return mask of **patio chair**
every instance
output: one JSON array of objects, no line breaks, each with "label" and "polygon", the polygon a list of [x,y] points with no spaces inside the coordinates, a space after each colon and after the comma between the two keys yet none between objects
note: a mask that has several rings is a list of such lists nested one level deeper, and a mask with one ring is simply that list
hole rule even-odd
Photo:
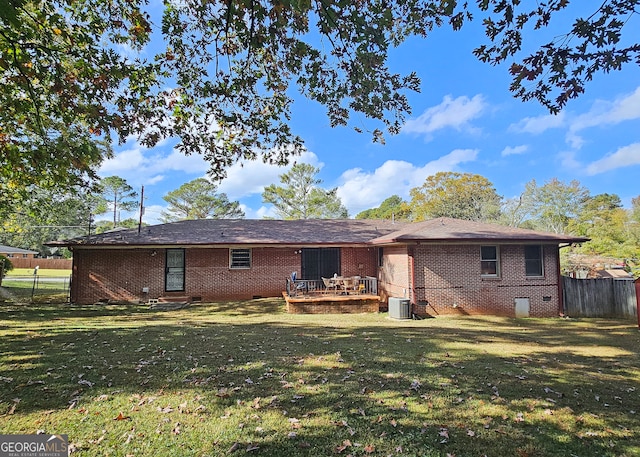
[{"label": "patio chair", "polygon": [[323,278],[321,278],[324,284],[325,288],[325,293],[328,293],[330,289],[333,289],[335,295],[337,292],[338,283],[334,280],[335,279],[322,277]]},{"label": "patio chair", "polygon": [[347,277],[343,279],[342,283],[343,293],[348,295],[350,291],[353,291],[355,287],[356,282],[355,278],[351,277]]},{"label": "patio chair", "polygon": [[297,279],[297,274],[295,271],[291,273],[291,295],[293,296],[297,296],[300,294],[304,294],[306,287],[306,283],[303,281],[298,282]]}]

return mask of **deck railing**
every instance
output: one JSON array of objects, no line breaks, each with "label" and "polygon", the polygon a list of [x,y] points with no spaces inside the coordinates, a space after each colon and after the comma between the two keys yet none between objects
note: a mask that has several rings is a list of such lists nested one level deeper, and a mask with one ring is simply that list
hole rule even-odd
[{"label": "deck railing", "polygon": [[300,296],[312,296],[321,294],[330,295],[355,295],[357,294],[378,295],[377,278],[369,276],[358,278],[354,283],[353,287],[346,290],[340,286],[333,288],[327,288],[322,280],[314,280],[298,279],[293,281],[288,277],[286,281],[286,292],[289,297]]}]

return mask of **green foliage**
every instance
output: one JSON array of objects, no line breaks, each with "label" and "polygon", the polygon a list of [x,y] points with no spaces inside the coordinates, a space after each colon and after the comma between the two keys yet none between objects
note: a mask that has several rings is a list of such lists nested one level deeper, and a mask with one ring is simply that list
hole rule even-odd
[{"label": "green foliage", "polygon": [[323,181],[315,177],[321,170],[309,164],[300,163],[293,166],[290,171],[280,176],[280,182],[284,185],[278,186],[271,184],[265,188],[262,195],[263,202],[273,204],[278,217],[285,220],[298,219],[324,219],[347,218],[348,212],[337,195],[337,188],[326,190],[318,187]]},{"label": "green foliage", "polygon": [[398,195],[393,195],[382,202],[379,207],[362,211],[355,216],[356,219],[364,219],[409,220],[411,212],[410,212],[408,204]]},{"label": "green foliage", "polygon": [[500,212],[500,206],[502,197],[498,195],[492,183],[484,177],[476,174],[449,172],[440,172],[428,177],[423,185],[410,190],[411,200],[409,204],[413,221],[420,221],[440,217],[450,217],[460,219],[479,221],[492,221],[498,219]]},{"label": "green foliage", "polygon": [[[31,187],[28,197],[16,202],[13,211],[7,214],[2,223],[2,230],[0,230],[0,244],[4,244],[37,251],[43,254],[54,253],[51,249],[43,244],[53,240],[72,238],[87,233],[91,211],[91,202],[93,197],[87,195],[78,190],[66,192],[58,192],[53,190]],[[69,252],[62,252],[63,256]]]},{"label": "green foliage", "polygon": [[589,191],[576,180],[573,180],[567,184],[560,181],[556,178],[552,178],[543,185],[539,187],[534,179],[527,183],[522,198],[524,202],[528,217],[534,220],[536,229],[555,233],[566,233],[571,221],[577,218],[582,212],[585,204],[589,198]]},{"label": "green foliage", "polygon": [[203,178],[199,178],[184,184],[177,189],[170,192],[162,198],[169,204],[167,211],[163,212],[162,219],[165,222],[171,222],[181,220],[204,219],[223,219],[244,218],[245,215],[238,201],[230,202],[226,194],[217,192],[217,186],[208,180]]},{"label": "green foliage", "polygon": [[[397,133],[410,111],[407,93],[420,91],[421,82],[415,73],[397,74],[388,68],[389,52],[412,36],[426,37],[434,28],[448,24],[456,31],[468,20],[482,20],[490,43],[474,50],[478,58],[494,65],[517,58],[530,28],[544,28],[569,5],[567,0],[530,4],[500,0],[484,0],[470,4],[454,1],[293,1],[165,2],[162,6],[144,1],[70,0],[5,0],[0,9],[0,154],[0,206],[7,206],[18,196],[26,197],[27,186],[65,189],[89,181],[100,162],[111,154],[110,143],[136,135],[145,146],[152,146],[166,138],[179,138],[177,149],[187,154],[203,154],[216,178],[224,175],[226,167],[241,159],[283,164],[302,149],[302,140],[289,128],[294,88],[304,96],[325,106],[331,126],[347,126],[354,112],[363,114],[373,141],[384,141],[384,135]],[[584,91],[584,85],[598,72],[608,72],[639,61],[640,45],[621,38],[624,27],[633,30],[638,0],[606,0],[588,18],[577,18],[563,35],[511,66],[513,94],[524,100],[534,98],[554,112]],[[158,55],[147,55],[148,48],[159,48]]]},{"label": "green foliage", "polygon": [[5,257],[4,255],[0,255],[0,279],[5,276],[7,272],[13,270],[13,265],[9,258]]},{"label": "green foliage", "polygon": [[[92,231],[92,233],[98,234],[106,232],[114,229],[112,221],[101,220],[96,222],[95,226]],[[117,228],[121,228],[130,229],[138,228],[139,220],[132,218],[128,218],[123,220],[118,221]],[[143,226],[147,224],[143,224]]]},{"label": "green foliage", "polygon": [[[113,211],[113,228],[116,228],[119,222],[120,214],[120,210],[130,211],[134,209],[138,206],[139,202],[133,199],[138,195],[128,183],[124,179],[117,176],[111,176],[102,179],[97,186],[99,192],[111,208],[101,212]],[[99,205],[98,208],[104,208]]]}]

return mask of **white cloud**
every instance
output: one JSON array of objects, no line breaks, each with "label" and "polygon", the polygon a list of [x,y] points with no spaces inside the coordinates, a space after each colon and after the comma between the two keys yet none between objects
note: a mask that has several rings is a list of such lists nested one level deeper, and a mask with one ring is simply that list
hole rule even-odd
[{"label": "white cloud", "polygon": [[627,146],[622,147],[615,152],[604,157],[588,165],[586,169],[587,174],[594,175],[602,173],[619,168],[636,165],[640,165],[640,143],[634,143]]},{"label": "white cloud", "polygon": [[309,151],[305,151],[300,156],[291,158],[291,163],[287,166],[283,167],[275,165],[265,164],[259,159],[251,161],[243,161],[235,164],[227,169],[227,177],[221,181],[218,187],[218,192],[225,192],[230,200],[237,200],[244,197],[261,194],[266,186],[279,182],[279,176],[289,171],[294,163],[307,163],[317,167],[322,168],[323,164],[318,159],[317,155]]},{"label": "white cloud", "polygon": [[116,153],[112,158],[105,160],[98,171],[99,175],[103,177],[112,175],[116,175],[124,179],[132,186],[147,185],[154,184],[164,179],[167,172],[176,171],[188,174],[205,174],[209,168],[209,164],[201,156],[196,154],[187,156],[172,149],[167,155],[165,149],[170,146],[166,142],[162,142],[150,150],[134,142],[129,148]]},{"label": "white cloud", "polygon": [[618,98],[612,102],[604,101],[599,101],[594,104],[590,111],[579,116],[571,122],[570,130],[574,133],[587,128],[599,126],[614,125],[625,121],[634,120],[640,118],[640,86],[632,93]]},{"label": "white cloud", "polygon": [[340,177],[341,184],[338,188],[338,194],[349,211],[350,216],[354,216],[362,210],[378,206],[385,199],[395,194],[407,199],[411,188],[422,185],[427,177],[441,171],[451,171],[459,164],[476,160],[479,150],[465,149],[457,149],[448,154],[419,167],[409,162],[394,160],[389,160],[385,162],[378,168],[372,172],[365,171],[359,168],[347,170]]},{"label": "white cloud", "polygon": [[533,117],[527,117],[514,124],[509,125],[509,130],[521,133],[539,134],[553,128],[559,128],[565,126],[565,117],[564,110],[556,115],[550,114]]},{"label": "white cloud", "polygon": [[[143,222],[147,224],[152,225],[162,223],[160,219],[162,213],[167,210],[167,206],[157,205],[149,205],[144,208]],[[140,216],[136,213],[135,218]],[[132,215],[128,217],[133,217]]]},{"label": "white cloud", "polygon": [[511,147],[509,146],[505,147],[501,153],[501,156],[505,157],[511,155],[518,155],[526,153],[529,149],[528,145],[518,145],[520,146]]},{"label": "white cloud", "polygon": [[140,146],[137,145],[131,149],[127,149],[117,153],[111,158],[104,161],[99,169],[98,173],[103,176],[116,174],[125,171],[140,167],[144,163],[145,159]]},{"label": "white cloud", "polygon": [[479,94],[470,99],[464,95],[454,99],[449,95],[445,96],[440,104],[430,108],[423,112],[418,118],[409,120],[405,124],[401,130],[405,133],[411,133],[426,134],[449,127],[459,131],[464,130],[473,130],[469,122],[474,119],[478,118],[487,107],[487,105],[482,95]]}]

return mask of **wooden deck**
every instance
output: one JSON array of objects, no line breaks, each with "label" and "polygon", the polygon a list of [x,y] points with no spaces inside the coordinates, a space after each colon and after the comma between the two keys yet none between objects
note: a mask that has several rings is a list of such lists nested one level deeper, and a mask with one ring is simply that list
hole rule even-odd
[{"label": "wooden deck", "polygon": [[329,314],[334,313],[338,314],[359,313],[374,313],[379,312],[380,304],[380,298],[378,295],[364,294],[352,294],[348,295],[330,294],[322,294],[324,293],[302,295],[291,297],[284,291],[283,296],[287,304],[287,312],[295,314]]}]

